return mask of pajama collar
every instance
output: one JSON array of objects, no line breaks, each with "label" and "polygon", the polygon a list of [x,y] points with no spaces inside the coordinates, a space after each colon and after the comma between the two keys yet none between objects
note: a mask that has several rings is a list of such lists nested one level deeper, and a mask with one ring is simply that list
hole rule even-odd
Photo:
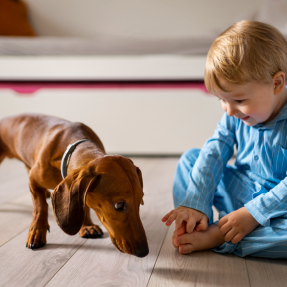
[{"label": "pajama collar", "polygon": [[281,110],[277,116],[272,120],[266,124],[265,125],[261,123],[254,126],[254,128],[257,128],[262,130],[265,129],[273,129],[277,123],[278,122],[287,119],[287,104],[285,104],[285,105]]}]

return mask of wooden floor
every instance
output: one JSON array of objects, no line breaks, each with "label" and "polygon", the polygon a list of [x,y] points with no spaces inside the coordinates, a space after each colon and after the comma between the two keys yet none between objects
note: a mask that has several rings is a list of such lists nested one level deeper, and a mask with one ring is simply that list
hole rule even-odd
[{"label": "wooden floor", "polygon": [[[161,218],[164,214],[172,209],[172,184],[177,158],[133,158],[134,163],[141,168],[144,180],[145,205],[141,207],[141,216],[147,235],[150,251],[149,255],[143,259],[118,252],[112,244],[106,231],[102,239],[82,239],[78,235],[69,236],[60,230],[55,221],[50,202],[49,217],[51,231],[48,235],[48,244],[43,248],[34,251],[24,248],[32,213],[32,203],[28,188],[28,177],[23,164],[14,160],[5,160],[0,167],[0,286],[117,286],[178,286],[231,286],[276,287],[287,286],[287,261],[250,258],[244,259],[229,254],[223,255],[217,254],[211,251],[197,252],[187,256],[180,255],[171,243],[172,228],[168,228],[161,222]],[[94,214],[93,221],[100,225],[99,221]]]}]

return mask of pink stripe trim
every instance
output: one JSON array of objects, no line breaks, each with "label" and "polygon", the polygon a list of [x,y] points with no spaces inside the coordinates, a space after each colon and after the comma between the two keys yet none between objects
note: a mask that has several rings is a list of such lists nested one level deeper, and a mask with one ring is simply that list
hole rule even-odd
[{"label": "pink stripe trim", "polygon": [[208,94],[208,92],[204,84],[199,82],[193,83],[192,82],[188,83],[149,83],[145,84],[141,83],[74,83],[76,84],[70,83],[28,83],[30,82],[24,83],[10,83],[0,82],[0,89],[10,89],[20,94],[32,95],[32,94],[41,89],[199,89]]}]

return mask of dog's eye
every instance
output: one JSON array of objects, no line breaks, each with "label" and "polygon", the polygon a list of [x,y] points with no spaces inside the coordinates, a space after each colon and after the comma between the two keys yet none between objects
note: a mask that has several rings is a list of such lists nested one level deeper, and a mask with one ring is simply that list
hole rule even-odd
[{"label": "dog's eye", "polygon": [[125,209],[126,207],[126,206],[125,202],[120,202],[115,204],[115,209],[119,211],[121,211]]}]

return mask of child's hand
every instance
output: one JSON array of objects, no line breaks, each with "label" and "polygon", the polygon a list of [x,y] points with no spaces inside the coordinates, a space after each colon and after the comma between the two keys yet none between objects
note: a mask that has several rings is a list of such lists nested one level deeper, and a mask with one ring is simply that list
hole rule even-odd
[{"label": "child's hand", "polygon": [[225,216],[219,220],[218,226],[222,235],[225,235],[225,240],[226,242],[230,242],[230,241],[235,244],[242,240],[243,236],[244,237],[253,231],[259,224],[254,218],[247,210],[245,207],[243,207]]},{"label": "child's hand", "polygon": [[180,227],[181,229],[183,222],[186,222],[186,232],[189,233],[193,232],[194,228],[197,231],[203,230],[207,230],[208,226],[208,217],[203,213],[197,210],[191,208],[180,206],[175,209],[171,211],[162,218],[162,221],[167,223],[165,224],[169,227],[174,220],[175,220],[175,228],[176,232]]}]

